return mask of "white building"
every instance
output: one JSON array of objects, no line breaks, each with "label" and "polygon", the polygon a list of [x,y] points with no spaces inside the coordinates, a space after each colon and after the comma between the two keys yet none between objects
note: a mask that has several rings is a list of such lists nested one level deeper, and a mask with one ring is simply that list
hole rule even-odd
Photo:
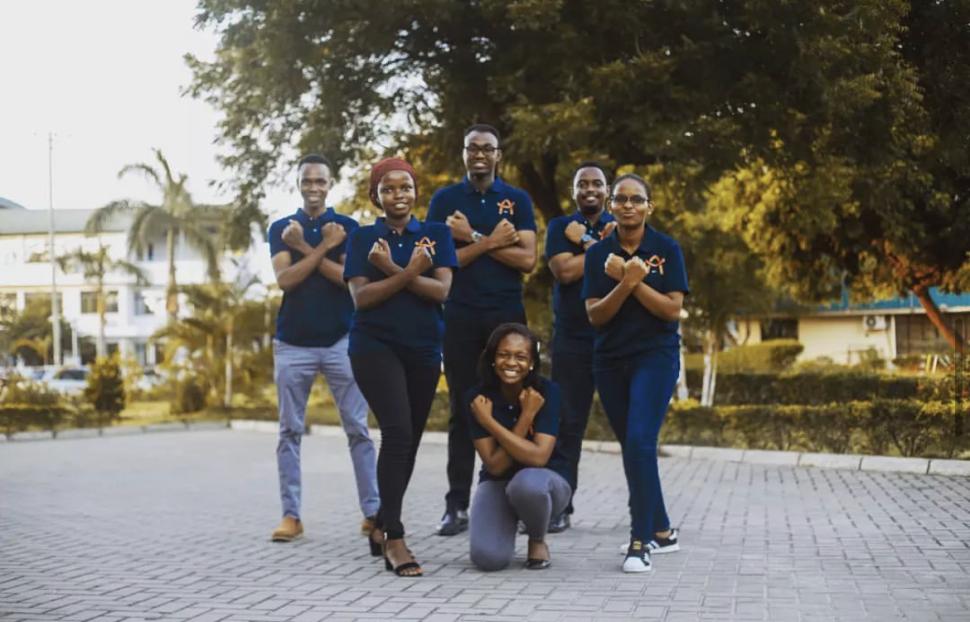
[{"label": "white building", "polygon": [[[166,322],[164,295],[168,274],[164,232],[160,232],[143,257],[127,257],[127,233],[130,217],[123,214],[107,224],[103,233],[93,236],[84,233],[85,225],[93,210],[55,210],[55,252],[58,257],[77,249],[96,251],[101,243],[107,247],[112,258],[129,260],[143,270],[149,282],[147,287],[136,287],[133,277],[120,273],[108,273],[104,279],[107,294],[106,339],[109,351],[117,349],[125,356],[132,356],[142,365],[152,365],[157,361],[155,349],[149,346],[149,337]],[[0,199],[0,313],[5,309],[22,310],[32,297],[46,297],[49,301],[51,294],[51,265],[48,259],[49,214],[47,210],[28,210],[10,201]],[[96,338],[98,329],[94,283],[87,282],[79,271],[63,272],[58,268],[56,278],[63,317],[81,337]],[[177,280],[180,285],[205,282],[206,270],[203,256],[180,239],[176,247]],[[232,279],[233,264],[225,257],[220,268]],[[66,362],[77,354],[68,350],[63,353]]]}]

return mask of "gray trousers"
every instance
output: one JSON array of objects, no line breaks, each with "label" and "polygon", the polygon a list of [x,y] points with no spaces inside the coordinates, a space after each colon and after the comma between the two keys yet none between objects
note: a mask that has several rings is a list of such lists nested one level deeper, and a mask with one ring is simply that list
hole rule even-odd
[{"label": "gray trousers", "polygon": [[514,557],[517,520],[522,520],[530,539],[540,541],[544,539],[551,517],[562,513],[571,498],[571,488],[563,477],[548,468],[523,468],[509,480],[489,480],[478,483],[471,507],[469,531],[471,562],[481,570],[490,571],[500,570],[508,566]]},{"label": "gray trousers", "polygon": [[364,516],[375,516],[380,506],[376,475],[376,450],[367,428],[368,406],[353,378],[348,353],[348,338],[345,336],[331,347],[301,347],[274,340],[274,379],[277,386],[280,428],[277,457],[283,515],[299,518],[301,502],[301,476],[300,455],[301,441],[305,428],[305,413],[310,391],[318,373],[324,375],[339,412],[341,423],[347,438],[353,465],[360,508]]}]

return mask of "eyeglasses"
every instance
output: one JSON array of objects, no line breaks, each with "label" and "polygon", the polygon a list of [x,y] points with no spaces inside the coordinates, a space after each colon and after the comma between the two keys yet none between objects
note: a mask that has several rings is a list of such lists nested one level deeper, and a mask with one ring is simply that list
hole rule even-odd
[{"label": "eyeglasses", "polygon": [[490,145],[483,145],[469,144],[464,147],[465,151],[472,156],[483,154],[487,156],[492,156],[499,150],[497,147]]},{"label": "eyeglasses", "polygon": [[645,205],[650,200],[646,197],[641,195],[635,195],[629,196],[621,194],[611,196],[611,202],[615,205],[625,205],[628,201],[635,206]]}]

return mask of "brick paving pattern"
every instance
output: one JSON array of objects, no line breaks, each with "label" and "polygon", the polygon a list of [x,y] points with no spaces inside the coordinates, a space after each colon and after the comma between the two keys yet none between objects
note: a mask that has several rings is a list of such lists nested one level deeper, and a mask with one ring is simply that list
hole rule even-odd
[{"label": "brick paving pattern", "polygon": [[626,539],[625,490],[619,455],[585,454],[573,530],[550,537],[554,565],[544,572],[524,571],[525,537],[520,535],[515,567],[498,573],[478,573],[467,560],[467,535],[444,539],[433,535],[445,492],[444,445],[424,445],[404,510],[409,542],[427,571],[422,579],[396,578],[368,553],[359,526],[348,454],[341,438],[311,436],[304,439],[306,537],[289,545],[267,541],[279,517],[273,434],[208,431],[0,444],[0,620],[124,621],[147,620],[267,622],[333,620],[519,621],[638,620],[970,620],[970,478],[789,467],[667,458],[661,465],[671,518],[682,528],[682,552],[654,557],[654,571],[646,575],[622,575],[618,547]]}]

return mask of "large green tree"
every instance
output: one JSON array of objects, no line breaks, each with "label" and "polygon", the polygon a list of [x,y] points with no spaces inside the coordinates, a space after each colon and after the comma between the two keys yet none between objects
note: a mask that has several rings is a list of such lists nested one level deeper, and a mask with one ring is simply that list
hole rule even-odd
[{"label": "large green tree", "polygon": [[[911,288],[924,300],[931,318],[940,318],[926,292],[931,285],[960,288],[969,236],[967,152],[968,1],[826,0],[811,3],[756,0],[721,2],[534,0],[408,0],[400,2],[313,0],[266,3],[253,0],[199,0],[198,24],[218,32],[221,40],[213,63],[187,58],[196,76],[188,91],[211,102],[225,114],[221,128],[226,163],[237,172],[239,194],[253,204],[280,164],[297,150],[323,149],[341,162],[354,164],[375,151],[419,148],[423,165],[458,174],[461,127],[476,121],[494,122],[506,136],[504,173],[528,189],[545,219],[561,213],[568,182],[564,176],[579,157],[598,156],[617,166],[663,165],[660,183],[685,183],[682,209],[704,211],[709,187],[737,174],[773,175],[777,208],[759,219],[750,214],[738,224],[749,244],[771,264],[766,273],[807,300],[828,298],[847,277],[861,288]],[[744,197],[761,196],[747,188]]]}]

